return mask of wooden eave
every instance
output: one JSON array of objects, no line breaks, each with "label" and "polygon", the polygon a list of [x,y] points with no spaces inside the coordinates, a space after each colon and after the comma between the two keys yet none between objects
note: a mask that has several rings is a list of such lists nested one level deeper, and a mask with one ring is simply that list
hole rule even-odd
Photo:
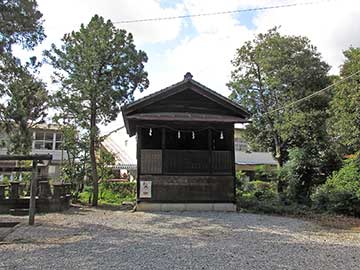
[{"label": "wooden eave", "polygon": [[[144,120],[185,121],[218,122],[220,117],[223,121],[220,122],[237,123],[242,123],[249,122],[250,115],[243,107],[194,80],[188,78],[152,94],[129,104],[125,105],[121,108],[125,126],[127,131],[130,136],[134,135],[135,131],[130,128],[129,120]],[[173,95],[183,92],[186,90],[191,90],[200,95],[208,99],[233,112],[234,115],[230,116],[211,114],[197,114],[189,112],[179,113],[156,113],[146,114],[139,112],[143,108],[161,100],[165,99]]]},{"label": "wooden eave", "polygon": [[248,121],[243,118],[234,116],[229,116],[210,114],[188,113],[178,113],[180,112],[174,113],[163,112],[161,113],[141,113],[128,116],[127,118],[131,120],[154,121],[177,121],[188,122],[186,121],[195,122],[217,122],[222,123],[220,122],[229,123],[244,123]]}]

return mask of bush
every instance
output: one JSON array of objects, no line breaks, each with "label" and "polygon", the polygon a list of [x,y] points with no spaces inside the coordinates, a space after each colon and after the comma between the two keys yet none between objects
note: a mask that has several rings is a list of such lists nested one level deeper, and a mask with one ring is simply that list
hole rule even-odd
[{"label": "bush", "polygon": [[346,161],[344,167],[338,171],[333,173],[333,175],[327,179],[326,183],[317,188],[316,192],[313,194],[312,198],[315,208],[319,210],[351,215],[360,216],[360,158],[358,154],[355,157]]},{"label": "bush", "polygon": [[267,181],[267,182],[276,180],[277,172],[273,167],[266,165],[257,165],[255,169],[255,179],[258,179],[262,181]]},{"label": "bush", "polygon": [[135,196],[136,192],[136,182],[105,182],[101,184],[101,185],[107,189],[119,194],[120,198],[121,197]]},{"label": "bush", "polygon": [[276,198],[277,196],[275,185],[273,182],[266,182],[258,180],[255,181],[247,182],[243,185],[242,191],[241,189],[239,193],[240,198],[241,196],[249,198],[254,198],[258,200],[266,200]]},{"label": "bush", "polygon": [[237,187],[236,191],[237,193],[241,191],[242,190],[243,190],[244,185],[245,185],[249,182],[248,178],[249,180],[248,176],[246,176],[245,172],[244,172],[240,170],[238,171],[236,171],[236,189]]},{"label": "bush", "polygon": [[[134,201],[136,198],[136,183],[134,182],[107,183],[106,183],[107,182],[99,184],[99,204],[115,205],[119,205],[126,201]],[[85,203],[90,203],[90,199],[92,194],[92,187],[88,186],[83,191],[79,196],[80,202]]]},{"label": "bush", "polygon": [[280,200],[277,191],[277,187],[276,182],[266,182],[258,180],[243,183],[242,188],[237,190],[237,200],[238,208],[243,211],[247,211],[259,213],[283,215],[302,216],[306,215],[309,211],[309,207],[305,205],[300,205],[298,204]]},{"label": "bush", "polygon": [[303,205],[294,204],[294,203],[290,204],[286,204],[280,200],[276,195],[272,197],[265,200],[260,200],[250,193],[244,193],[240,196],[238,196],[237,200],[238,208],[246,211],[258,213],[272,214],[281,215],[304,216],[308,213],[309,209],[307,206]]}]

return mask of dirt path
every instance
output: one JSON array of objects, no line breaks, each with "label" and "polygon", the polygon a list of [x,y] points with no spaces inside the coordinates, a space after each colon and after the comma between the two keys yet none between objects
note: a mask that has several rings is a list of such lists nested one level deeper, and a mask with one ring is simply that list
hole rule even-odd
[{"label": "dirt path", "polygon": [[325,229],[312,223],[295,219],[261,215],[234,213],[196,212],[144,213],[137,212],[85,209],[73,209],[64,213],[41,215],[37,217],[37,225],[32,227],[22,225],[5,238],[6,244],[0,244],[0,269],[328,269],[360,269],[360,238],[359,233]]}]

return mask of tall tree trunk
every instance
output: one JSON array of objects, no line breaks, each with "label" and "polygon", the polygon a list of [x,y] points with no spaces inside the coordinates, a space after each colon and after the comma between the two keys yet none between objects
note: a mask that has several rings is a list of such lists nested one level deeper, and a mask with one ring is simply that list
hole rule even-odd
[{"label": "tall tree trunk", "polygon": [[[278,164],[277,165],[278,169],[280,169],[283,165],[283,157],[281,149],[281,143],[278,136],[275,133],[274,137],[275,151],[275,159],[276,159]],[[278,181],[277,190],[280,197],[281,198],[284,191],[284,182],[279,177]]]},{"label": "tall tree trunk", "polygon": [[277,165],[278,169],[280,169],[282,167],[283,163],[283,158],[281,150],[281,146],[278,138],[275,134],[274,138],[275,148],[275,159],[276,159],[278,164]]},{"label": "tall tree trunk", "polygon": [[96,154],[96,146],[95,148],[96,140],[96,112],[92,109],[91,115],[90,136],[90,156],[92,172],[93,193],[92,207],[93,206],[97,206],[98,204],[98,177],[97,173]]}]

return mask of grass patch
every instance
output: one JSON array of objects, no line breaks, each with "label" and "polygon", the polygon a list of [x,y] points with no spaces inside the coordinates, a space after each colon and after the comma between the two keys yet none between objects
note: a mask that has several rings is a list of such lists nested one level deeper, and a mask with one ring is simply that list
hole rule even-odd
[{"label": "grass patch", "polygon": [[[124,202],[135,202],[136,198],[136,183],[124,182],[126,183],[101,183],[99,186],[99,193],[98,204],[101,205],[116,206],[120,205]],[[83,192],[79,194],[78,199],[79,197],[79,202],[83,204],[87,204],[91,203],[92,191],[92,186],[86,186]]]},{"label": "grass patch", "polygon": [[269,214],[289,216],[295,216],[299,217],[301,216],[305,216],[312,210],[308,206],[295,204],[289,204],[282,202],[277,198],[261,199],[254,197],[239,196],[237,202],[237,207],[239,211],[256,213]]}]

